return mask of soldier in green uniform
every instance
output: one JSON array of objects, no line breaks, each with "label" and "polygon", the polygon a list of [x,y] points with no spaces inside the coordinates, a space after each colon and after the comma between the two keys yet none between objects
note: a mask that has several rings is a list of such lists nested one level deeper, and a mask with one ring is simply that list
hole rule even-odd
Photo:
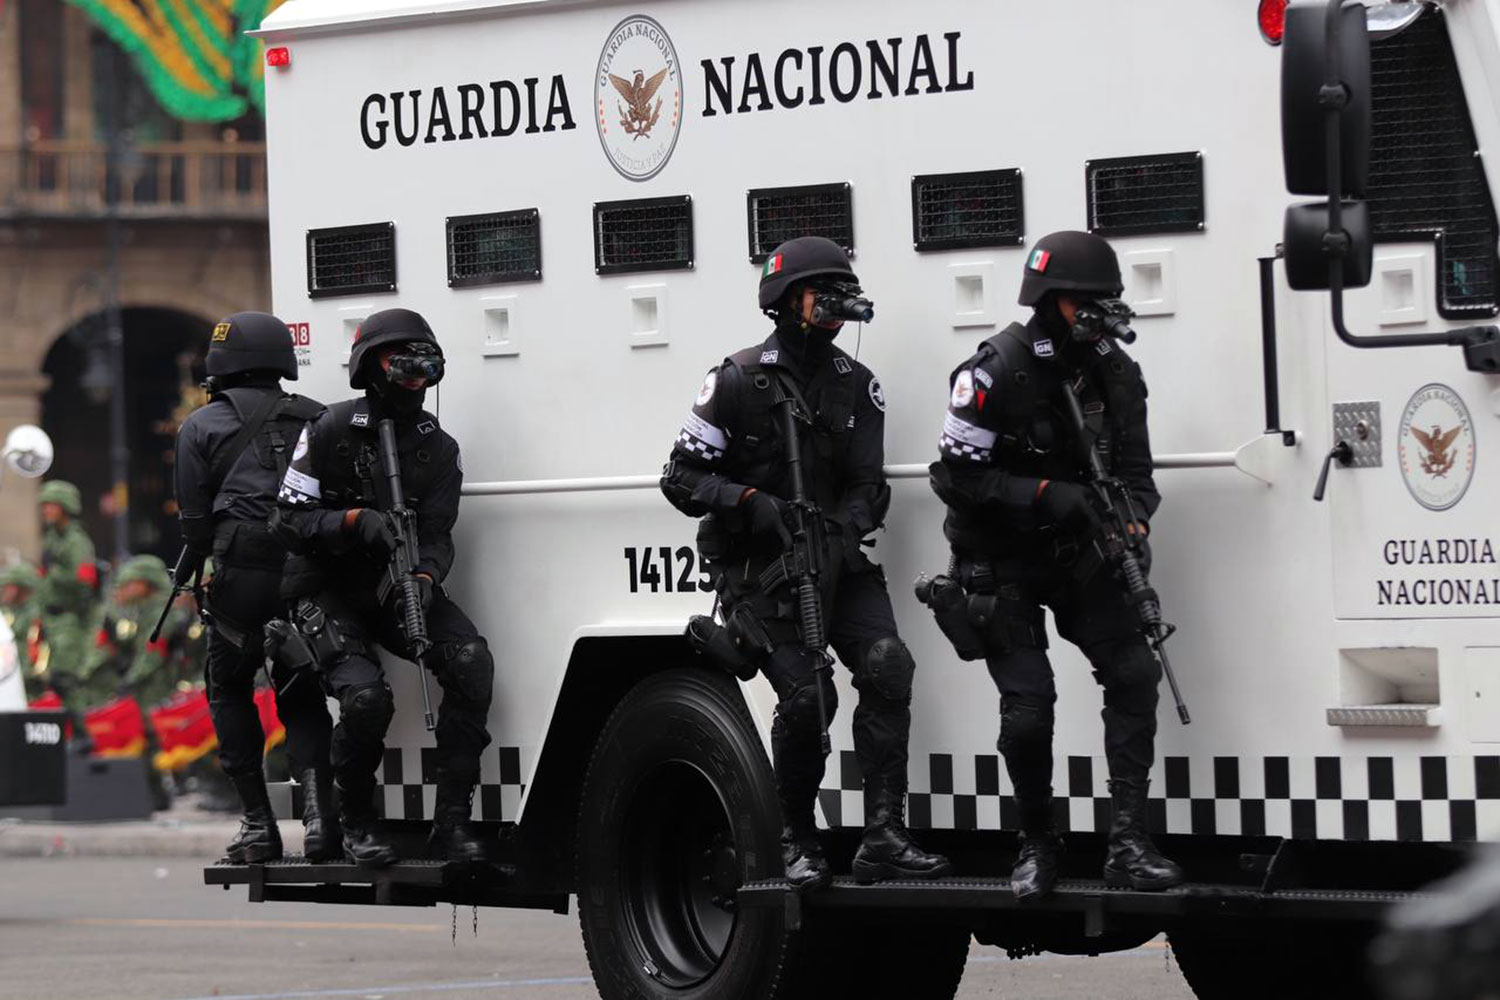
[{"label": "soldier in green uniform", "polygon": [[173,588],[166,564],[155,555],[140,555],[126,560],[114,574],[111,598],[104,607],[95,646],[86,663],[86,688],[97,698],[104,701],[120,693],[131,693],[147,712],[167,699],[177,690],[178,681],[189,678],[184,653],[197,620],[191,604],[173,603],[157,642],[147,641],[161,608]]},{"label": "soldier in green uniform", "polygon": [[73,718],[75,740],[86,746],[88,737],[82,725],[80,684],[85,670],[92,612],[97,600],[98,576],[93,543],[76,519],[82,515],[81,496],[77,486],[59,479],[44,483],[38,496],[43,524],[42,563],[44,575],[37,590],[36,601],[44,638],[48,647],[47,680]]},{"label": "soldier in green uniform", "polygon": [[[0,570],[0,613],[11,630],[22,671],[28,700],[35,700],[45,692],[45,682],[38,676],[39,668],[34,653],[39,643],[40,625],[37,619],[36,597],[40,576],[35,566],[19,561]],[[45,659],[40,666],[45,667]]]},{"label": "soldier in green uniform", "polygon": [[[178,681],[184,679],[181,651],[197,621],[190,605],[173,605],[156,642],[149,641],[157,616],[172,590],[171,576],[164,562],[155,555],[138,555],[123,562],[113,575],[110,598],[102,610],[95,643],[86,663],[84,687],[94,703],[102,703],[124,694],[133,695],[145,716],[176,692]],[[164,778],[153,764],[159,746],[148,720],[146,757],[151,771],[151,789],[156,808],[165,809],[170,805]]]}]

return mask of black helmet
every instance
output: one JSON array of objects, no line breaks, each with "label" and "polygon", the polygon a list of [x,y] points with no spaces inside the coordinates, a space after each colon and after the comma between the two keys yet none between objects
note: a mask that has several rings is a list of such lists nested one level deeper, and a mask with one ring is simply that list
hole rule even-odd
[{"label": "black helmet", "polygon": [[777,247],[765,261],[759,285],[759,303],[762,310],[773,310],[780,304],[792,283],[820,275],[836,275],[845,280],[858,284],[858,279],[850,265],[847,253],[838,244],[827,238],[815,236],[805,236],[790,240]]},{"label": "black helmet", "polygon": [[1024,306],[1036,306],[1050,290],[1092,292],[1112,297],[1122,294],[1123,286],[1116,252],[1104,238],[1089,233],[1074,231],[1063,231],[1050,234],[1037,241],[1026,263],[1018,302]]},{"label": "black helmet", "polygon": [[233,314],[214,326],[206,359],[206,373],[211,376],[225,376],[257,370],[276,373],[280,377],[295,381],[298,377],[298,367],[291,334],[286,324],[275,316],[263,312],[247,311]]},{"label": "black helmet", "polygon": [[423,342],[433,346],[441,357],[441,347],[426,320],[417,312],[402,308],[391,308],[373,313],[361,323],[356,333],[349,360],[349,380],[351,388],[362,389],[369,385],[369,368],[373,360],[372,349],[385,344]]}]

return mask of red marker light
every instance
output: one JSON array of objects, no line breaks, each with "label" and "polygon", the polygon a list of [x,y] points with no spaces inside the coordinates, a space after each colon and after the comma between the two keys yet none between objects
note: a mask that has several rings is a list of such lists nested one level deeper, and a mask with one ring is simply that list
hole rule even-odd
[{"label": "red marker light", "polygon": [[279,46],[267,49],[265,54],[267,67],[286,68],[290,66],[290,53],[288,47]]},{"label": "red marker light", "polygon": [[1258,12],[1258,22],[1262,36],[1269,44],[1278,45],[1282,43],[1285,27],[1285,14],[1288,0],[1260,0]]}]

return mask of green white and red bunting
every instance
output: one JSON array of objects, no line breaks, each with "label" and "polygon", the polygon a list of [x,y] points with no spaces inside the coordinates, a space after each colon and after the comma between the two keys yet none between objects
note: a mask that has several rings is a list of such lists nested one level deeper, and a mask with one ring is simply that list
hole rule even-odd
[{"label": "green white and red bunting", "polygon": [[768,278],[780,272],[783,268],[783,255],[779,254],[773,254],[765,262],[763,273],[763,277]]}]

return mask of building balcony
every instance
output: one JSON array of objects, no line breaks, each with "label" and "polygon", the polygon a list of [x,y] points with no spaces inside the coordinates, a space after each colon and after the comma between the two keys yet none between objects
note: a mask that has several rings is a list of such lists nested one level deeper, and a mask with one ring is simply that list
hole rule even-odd
[{"label": "building balcony", "polygon": [[[115,209],[120,217],[131,219],[211,219],[262,220],[266,217],[266,174],[264,143],[178,142],[134,145],[121,154],[119,166],[120,189]],[[107,182],[107,147],[99,142],[37,141],[18,146],[0,146],[0,218],[96,219],[108,215]]]}]

